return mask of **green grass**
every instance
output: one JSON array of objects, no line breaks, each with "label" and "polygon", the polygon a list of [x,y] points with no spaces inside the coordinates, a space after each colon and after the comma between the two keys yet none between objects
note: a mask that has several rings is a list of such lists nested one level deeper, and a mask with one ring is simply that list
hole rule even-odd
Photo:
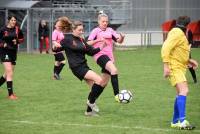
[{"label": "green grass", "polygon": [[[7,99],[6,83],[0,89],[0,134],[110,134],[114,133],[119,134],[159,134],[200,133],[200,92],[199,83],[194,85],[189,71],[187,75],[190,89],[190,93],[187,100],[187,114],[188,120],[197,126],[197,129],[193,131],[182,131],[171,129],[169,126],[172,116],[174,97],[175,99],[175,91],[168,81],[162,77],[162,65],[160,57],[160,47],[152,47],[148,48],[142,48],[132,51],[115,51],[116,62],[119,72],[120,87],[131,90],[134,95],[134,98],[132,102],[128,104],[119,104],[115,102],[111,86],[109,83],[102,95],[98,100],[98,104],[100,108],[100,117],[85,117],[84,113],[86,106],[86,100],[89,90],[87,85],[74,77],[68,67],[64,68],[61,75],[63,79],[60,81],[51,80],[54,59],[53,55],[25,54],[23,53],[19,54],[14,79],[14,90],[19,98],[17,101],[12,101]],[[95,63],[91,57],[88,57],[88,61],[91,68],[100,73],[100,69]],[[199,49],[192,49],[192,57],[200,62]],[[200,71],[197,69],[197,77],[200,82]],[[4,73],[2,64],[0,68],[0,74]]]}]

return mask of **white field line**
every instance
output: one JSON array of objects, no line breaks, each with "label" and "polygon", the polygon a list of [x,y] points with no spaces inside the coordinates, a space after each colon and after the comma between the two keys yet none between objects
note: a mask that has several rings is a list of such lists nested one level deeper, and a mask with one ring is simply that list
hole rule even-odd
[{"label": "white field line", "polygon": [[[162,132],[178,131],[176,130],[170,129],[154,128],[139,126],[127,126],[111,125],[101,125],[91,124],[87,124],[71,123],[66,123],[62,122],[64,123],[50,122],[37,122],[22,120],[0,120],[0,122],[10,122],[22,124],[37,125],[46,125],[63,126],[72,126],[83,127],[100,128],[107,128],[124,129],[136,129],[150,131],[159,131],[157,132],[164,131]],[[200,133],[200,130],[192,130],[192,132],[195,132]],[[182,131],[188,131],[186,130],[179,130]]]}]

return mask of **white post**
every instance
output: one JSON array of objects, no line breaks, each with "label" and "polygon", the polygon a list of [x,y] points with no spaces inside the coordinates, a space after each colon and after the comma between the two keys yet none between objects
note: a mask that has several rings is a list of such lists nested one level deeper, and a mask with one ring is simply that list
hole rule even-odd
[{"label": "white post", "polygon": [[165,9],[165,19],[168,20],[170,19],[170,0],[166,0],[166,2],[165,6],[166,4]]},{"label": "white post", "polygon": [[30,37],[31,39],[30,34],[31,34],[30,31],[31,33],[30,26],[30,12],[28,8],[27,10],[27,53],[30,53],[31,49],[31,41]]}]

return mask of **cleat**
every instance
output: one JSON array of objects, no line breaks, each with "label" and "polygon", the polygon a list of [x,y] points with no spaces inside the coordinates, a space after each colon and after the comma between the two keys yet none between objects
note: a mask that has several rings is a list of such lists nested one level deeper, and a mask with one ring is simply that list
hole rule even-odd
[{"label": "cleat", "polygon": [[61,79],[59,75],[55,73],[53,76],[53,79],[56,80],[60,80]]},{"label": "cleat", "polygon": [[179,124],[179,129],[182,130],[191,130],[195,129],[195,126],[191,125],[187,120],[184,120],[183,122]]},{"label": "cleat", "polygon": [[179,128],[180,124],[180,122],[175,123],[171,122],[171,128]]},{"label": "cleat", "polygon": [[98,117],[99,115],[97,113],[93,112],[87,112],[86,110],[85,115],[85,116],[92,117]]},{"label": "cleat", "polygon": [[120,102],[118,93],[115,97],[115,101],[118,102]]},{"label": "cleat", "polygon": [[15,94],[11,94],[13,95],[8,96],[8,99],[13,100],[17,100],[18,98]]},{"label": "cleat", "polygon": [[92,111],[97,112],[99,112],[99,108],[98,107],[95,103],[93,104],[90,103],[88,99],[87,104],[92,110]]}]

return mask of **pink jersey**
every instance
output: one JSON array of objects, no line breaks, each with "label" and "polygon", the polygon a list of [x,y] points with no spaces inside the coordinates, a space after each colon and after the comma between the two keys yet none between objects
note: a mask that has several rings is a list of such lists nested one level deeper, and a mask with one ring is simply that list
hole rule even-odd
[{"label": "pink jersey", "polygon": [[55,29],[52,34],[52,41],[57,41],[55,42],[60,43],[61,40],[64,39],[64,36],[62,32]]},{"label": "pink jersey", "polygon": [[[94,55],[94,58],[96,62],[98,58],[102,55],[107,55],[114,63],[113,48],[113,39],[115,42],[118,37],[119,39],[119,34],[115,33],[117,32],[115,31],[111,28],[109,27],[105,29],[107,30],[102,30],[98,27],[94,28],[96,29],[93,29],[88,38],[88,40],[93,40],[100,39],[104,38],[106,41],[107,46],[103,48],[100,52]],[[93,45],[95,48],[100,47],[102,46],[102,42],[98,42]]]}]

